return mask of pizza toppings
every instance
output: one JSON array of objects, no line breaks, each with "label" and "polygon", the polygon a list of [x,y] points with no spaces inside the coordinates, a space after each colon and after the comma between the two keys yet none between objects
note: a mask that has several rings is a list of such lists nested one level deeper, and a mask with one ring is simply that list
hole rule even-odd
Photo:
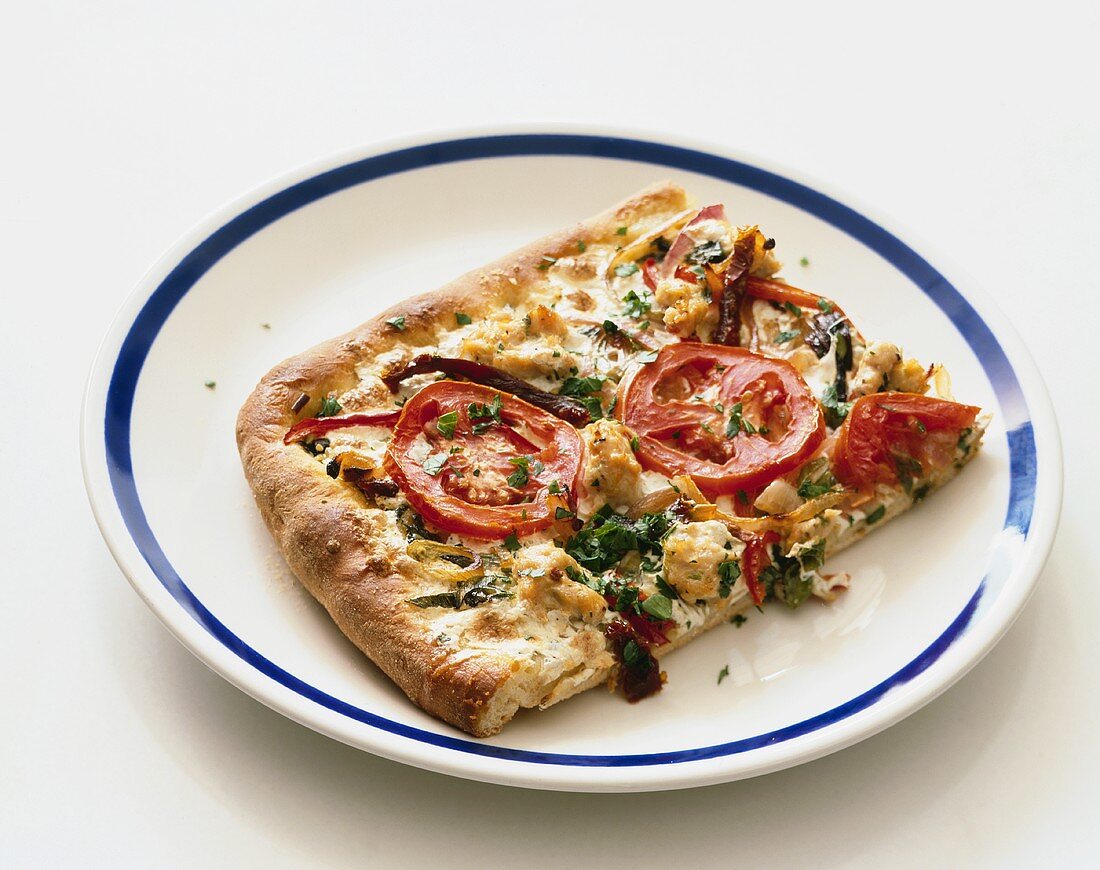
[{"label": "pizza toppings", "polygon": [[603,629],[619,666],[617,682],[627,700],[636,702],[659,691],[666,679],[651,651],[650,643],[638,634],[629,623],[621,619],[614,619]]},{"label": "pizza toppings", "polygon": [[428,354],[421,354],[404,367],[386,375],[382,379],[391,392],[395,392],[401,382],[415,375],[432,372],[439,372],[467,380],[514,396],[576,426],[583,426],[588,422],[590,415],[585,405],[576,399],[547,392],[492,366],[458,358],[449,358]]},{"label": "pizza toppings", "polygon": [[884,392],[860,397],[854,402],[838,434],[834,457],[834,472],[842,482],[854,488],[867,488],[879,483],[894,485],[900,483],[908,492],[914,479],[924,477],[951,464],[955,459],[962,433],[974,425],[980,408],[917,394]]},{"label": "pizza toppings", "polygon": [[298,442],[309,443],[334,430],[358,426],[379,426],[390,427],[397,421],[400,412],[387,410],[349,414],[342,416],[326,416],[306,419],[292,426],[284,436],[283,443],[287,445]]},{"label": "pizza toppings", "polygon": [[[580,463],[580,439],[573,428],[545,411],[493,389],[470,383],[442,381],[427,385],[404,405],[384,460],[385,469],[399,484],[409,502],[427,521],[444,530],[477,539],[504,539],[511,535],[525,535],[546,528],[554,521],[556,508],[567,506]],[[558,493],[549,492],[556,482]]]},{"label": "pizza toppings", "polygon": [[731,493],[764,485],[801,464],[819,446],[825,430],[819,405],[791,364],[736,348],[685,342],[662,349],[655,362],[642,368],[626,385],[619,405],[621,420],[639,435],[639,457],[644,467],[669,475],[688,474],[707,493]]}]

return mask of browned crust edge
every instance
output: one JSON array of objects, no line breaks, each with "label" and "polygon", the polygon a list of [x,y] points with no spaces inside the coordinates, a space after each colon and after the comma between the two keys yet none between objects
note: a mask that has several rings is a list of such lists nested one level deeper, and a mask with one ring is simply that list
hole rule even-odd
[{"label": "browned crust edge", "polygon": [[[401,302],[349,332],[280,363],[264,376],[238,413],[236,436],[244,471],[264,521],[294,573],[331,616],[342,632],[425,711],[478,737],[497,732],[516,713],[517,701],[507,709],[493,709],[493,703],[514,673],[510,662],[500,657],[447,652],[432,644],[405,605],[405,580],[397,571],[398,556],[380,538],[380,512],[365,507],[359,495],[325,474],[322,465],[301,450],[284,446],[281,440],[291,424],[316,412],[319,397],[330,391],[344,392],[357,384],[356,364],[400,344],[430,344],[442,329],[451,328],[456,310],[465,311],[475,318],[503,305],[519,303],[545,274],[538,268],[545,256],[562,256],[576,251],[578,240],[592,245],[614,236],[620,226],[652,227],[686,208],[686,192],[669,181],[645,189],[604,213],[528,245],[483,268],[476,269],[437,290]],[[295,415],[290,406],[302,392],[314,397],[312,403]],[[386,325],[387,320],[404,316],[406,329],[399,333]]]}]

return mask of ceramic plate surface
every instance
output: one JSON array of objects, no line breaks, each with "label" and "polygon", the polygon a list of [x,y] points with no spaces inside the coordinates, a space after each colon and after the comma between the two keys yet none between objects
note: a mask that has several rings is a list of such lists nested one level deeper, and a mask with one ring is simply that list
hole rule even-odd
[{"label": "ceramic plate surface", "polygon": [[[365,750],[417,766],[476,779],[535,787],[599,791],[674,788],[743,778],[800,763],[852,744],[905,717],[948,687],[990,650],[1024,606],[1052,543],[1061,499],[1061,461],[1056,427],[1044,387],[1019,339],[972,282],[904,234],[779,170],[705,150],[605,133],[485,133],[395,146],[333,158],[267,185],[206,219],[153,268],[121,309],[93,365],[82,423],[85,478],[95,514],[113,554],[134,587],[178,639],[211,668],[264,703],[305,725]],[[724,201],[733,223],[758,223],[775,238],[790,281],[838,300],[868,336],[891,340],[919,359],[948,364],[957,397],[994,413],[984,452],[951,486],[829,563],[855,577],[852,588],[835,604],[753,613],[744,627],[721,626],[664,661],[670,679],[664,692],[636,706],[595,690],[542,713],[522,712],[500,737],[477,741],[423,714],[346,640],[290,574],[264,528],[242,475],[234,441],[234,415],[258,379],[274,364],[364,320],[401,298],[437,286],[532,239],[583,218],[662,177],[675,179],[704,204]]]}]

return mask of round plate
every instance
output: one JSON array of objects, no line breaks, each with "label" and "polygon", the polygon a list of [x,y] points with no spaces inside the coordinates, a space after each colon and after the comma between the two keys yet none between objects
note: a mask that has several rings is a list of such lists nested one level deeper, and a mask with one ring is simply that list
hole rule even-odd
[{"label": "round plate", "polygon": [[[644,790],[707,784],[778,770],[850,745],[896,722],[945,690],[990,650],[1024,606],[1051,546],[1061,501],[1061,458],[1056,427],[1045,389],[1021,342],[990,303],[952,269],[957,285],[878,221],[771,168],[700,149],[600,132],[472,134],[344,155],[291,174],[218,211],[179,242],[142,280],[111,326],[94,365],[85,399],[82,446],[86,484],[103,535],[131,584],[177,638],[206,664],[257,699],[307,726],[379,755],[442,772],[500,783],[573,790]],[[894,341],[918,359],[946,363],[959,398],[993,412],[983,453],[949,487],[830,563],[853,574],[853,586],[836,604],[752,613],[744,627],[721,626],[666,660],[669,681],[663,693],[635,706],[603,691],[590,692],[544,712],[523,712],[496,738],[476,741],[422,713],[348,642],[289,573],[258,517],[240,468],[234,441],[235,414],[254,384],[274,364],[364,320],[403,296],[434,287],[538,236],[601,210],[648,183],[670,176],[702,203],[724,202],[734,223],[758,223],[775,238],[790,281],[839,300],[867,335]]]}]

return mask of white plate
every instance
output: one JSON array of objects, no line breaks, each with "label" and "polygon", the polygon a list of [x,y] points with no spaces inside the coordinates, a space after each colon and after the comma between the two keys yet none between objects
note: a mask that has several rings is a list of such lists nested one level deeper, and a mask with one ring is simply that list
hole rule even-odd
[{"label": "white plate", "polygon": [[[845,747],[898,721],[946,689],[989,651],[1025,605],[1052,543],[1061,499],[1061,460],[1056,426],[1044,387],[1020,341],[992,305],[953,270],[954,284],[882,224],[773,170],[706,151],[600,133],[505,133],[412,143],[333,158],[275,181],[216,213],[184,238],[143,279],[114,322],[94,364],[85,401],[82,442],[86,484],[102,533],[131,584],[178,639],[210,667],[259,700],[305,725],[368,751],[425,768],[487,781],[557,789],[623,791],[682,787],[742,778],[790,766]],[[791,281],[839,300],[867,335],[894,340],[919,359],[948,364],[958,397],[995,413],[982,455],[947,489],[834,561],[856,579],[839,603],[751,615],[745,627],[722,626],[665,661],[670,681],[661,694],[636,706],[597,690],[545,712],[524,712],[498,738],[476,741],[421,713],[344,638],[290,575],[259,519],[241,472],[234,444],[234,414],[257,380],[273,364],[363,320],[402,297],[435,286],[540,235],[598,211],[644,185],[666,176],[683,183],[703,203],[724,201],[733,222],[758,223],[774,236]],[[718,686],[716,676],[728,664],[730,676]]]}]

